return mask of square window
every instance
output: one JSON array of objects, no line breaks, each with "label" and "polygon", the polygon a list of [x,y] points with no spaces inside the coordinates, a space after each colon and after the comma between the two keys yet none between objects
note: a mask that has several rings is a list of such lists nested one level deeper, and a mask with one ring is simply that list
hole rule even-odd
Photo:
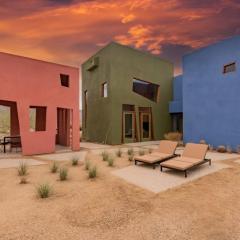
[{"label": "square window", "polygon": [[103,98],[107,98],[108,96],[108,86],[107,82],[106,82],[102,84],[101,95]]},{"label": "square window", "polygon": [[29,112],[30,130],[31,132],[44,131],[46,131],[46,117],[47,107],[37,106],[30,106],[29,108]]},{"label": "square window", "polygon": [[64,74],[60,74],[61,86],[68,87],[69,87],[69,75]]},{"label": "square window", "polygon": [[236,71],[236,63],[235,62],[230,64],[224,65],[223,73],[226,74],[227,73]]}]

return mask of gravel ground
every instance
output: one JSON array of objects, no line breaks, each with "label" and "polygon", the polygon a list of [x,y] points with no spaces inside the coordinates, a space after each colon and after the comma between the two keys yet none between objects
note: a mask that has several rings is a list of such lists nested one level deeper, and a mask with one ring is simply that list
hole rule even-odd
[{"label": "gravel ground", "polygon": [[[29,167],[28,184],[20,185],[16,169],[0,169],[0,240],[7,240],[57,240],[96,240],[131,240],[135,239],[142,240],[190,240],[227,240],[240,239],[240,164],[227,160],[232,167],[204,177],[180,187],[156,194],[144,190],[128,183],[110,174],[111,168],[96,155],[89,154],[87,157],[91,160],[92,165],[97,163],[98,169],[98,178],[94,180],[89,180],[83,165],[72,167],[70,162],[64,162],[58,163],[69,168],[69,180],[65,182],[59,182],[57,174],[49,173],[49,165],[35,166]],[[36,195],[36,186],[44,181],[51,184],[54,190],[53,195],[47,199],[39,199]],[[130,164],[126,156],[122,158],[117,158],[114,169],[119,169]]]}]

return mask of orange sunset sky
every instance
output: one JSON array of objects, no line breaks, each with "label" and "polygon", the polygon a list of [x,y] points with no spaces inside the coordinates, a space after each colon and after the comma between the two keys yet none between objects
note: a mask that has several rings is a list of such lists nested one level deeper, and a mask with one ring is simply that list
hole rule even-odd
[{"label": "orange sunset sky", "polygon": [[240,33],[240,0],[125,0],[4,0],[0,0],[0,51],[71,65],[78,66],[96,51],[111,41],[116,41],[151,53],[170,60],[175,63],[175,74],[181,73],[181,56],[195,49]]}]

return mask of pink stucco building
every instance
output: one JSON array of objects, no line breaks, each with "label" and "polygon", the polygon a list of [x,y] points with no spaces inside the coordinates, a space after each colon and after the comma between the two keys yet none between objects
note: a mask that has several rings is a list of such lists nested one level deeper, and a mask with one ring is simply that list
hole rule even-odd
[{"label": "pink stucco building", "polygon": [[[72,148],[72,150],[79,150],[79,127],[80,123],[79,118],[79,72],[78,68],[70,67],[58,64],[46,62],[4,53],[0,53],[0,105],[9,106],[11,115],[10,123],[11,127],[10,136],[20,136],[22,148],[22,153],[25,155],[48,153],[54,152],[57,145],[67,146]],[[30,119],[29,114],[33,109],[35,113],[34,118],[34,129],[30,128]]]}]

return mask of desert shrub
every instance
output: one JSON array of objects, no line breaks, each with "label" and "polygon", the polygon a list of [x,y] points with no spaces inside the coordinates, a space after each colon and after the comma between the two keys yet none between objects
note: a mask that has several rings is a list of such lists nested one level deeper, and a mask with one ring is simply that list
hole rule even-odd
[{"label": "desert shrub", "polygon": [[89,159],[86,159],[85,162],[85,170],[89,170],[91,164]]},{"label": "desert shrub", "polygon": [[165,139],[168,140],[172,141],[176,141],[180,142],[182,139],[182,133],[178,132],[168,132],[170,133],[166,133],[164,136]]},{"label": "desert shrub", "polygon": [[67,180],[68,174],[68,169],[66,168],[61,168],[59,171],[59,177],[60,181],[64,181]]},{"label": "desert shrub", "polygon": [[48,183],[43,183],[45,184],[39,184],[37,187],[37,193],[38,197],[43,198],[48,198],[52,192],[52,188],[51,187]]},{"label": "desert shrub", "polygon": [[122,150],[119,148],[116,152],[116,156],[119,157],[123,156],[122,155]]},{"label": "desert shrub", "polygon": [[20,184],[27,184],[27,178],[23,176],[20,178]]},{"label": "desert shrub", "polygon": [[102,159],[103,161],[107,161],[109,157],[109,153],[105,151],[103,152],[102,153]]},{"label": "desert shrub", "polygon": [[217,151],[221,153],[225,153],[226,151],[226,147],[222,145],[221,145],[217,147]]},{"label": "desert shrub", "polygon": [[73,156],[72,159],[72,166],[77,166],[79,162],[79,157],[77,156]]},{"label": "desert shrub", "polygon": [[128,159],[129,161],[133,161],[134,159],[134,154],[130,154],[132,155],[129,155]]},{"label": "desert shrub", "polygon": [[27,164],[23,161],[21,162],[20,163],[18,169],[18,175],[21,176],[26,176],[27,174],[28,168]]},{"label": "desert shrub", "polygon": [[108,161],[108,166],[113,167],[114,165],[114,158],[113,157],[109,157],[107,163]]},{"label": "desert shrub", "polygon": [[232,149],[231,146],[227,146],[226,150],[228,154],[229,153],[232,153]]},{"label": "desert shrub", "polygon": [[89,178],[92,179],[97,177],[97,168],[98,167],[94,166],[90,168],[88,174],[89,172]]},{"label": "desert shrub", "polygon": [[59,167],[56,161],[54,161],[51,166],[50,169],[51,173],[56,173],[58,171],[58,167]]},{"label": "desert shrub", "polygon": [[139,150],[139,155],[141,156],[145,155],[145,151],[142,149]]},{"label": "desert shrub", "polygon": [[133,155],[134,151],[133,148],[129,148],[131,149],[128,149],[127,153],[129,156]]}]

